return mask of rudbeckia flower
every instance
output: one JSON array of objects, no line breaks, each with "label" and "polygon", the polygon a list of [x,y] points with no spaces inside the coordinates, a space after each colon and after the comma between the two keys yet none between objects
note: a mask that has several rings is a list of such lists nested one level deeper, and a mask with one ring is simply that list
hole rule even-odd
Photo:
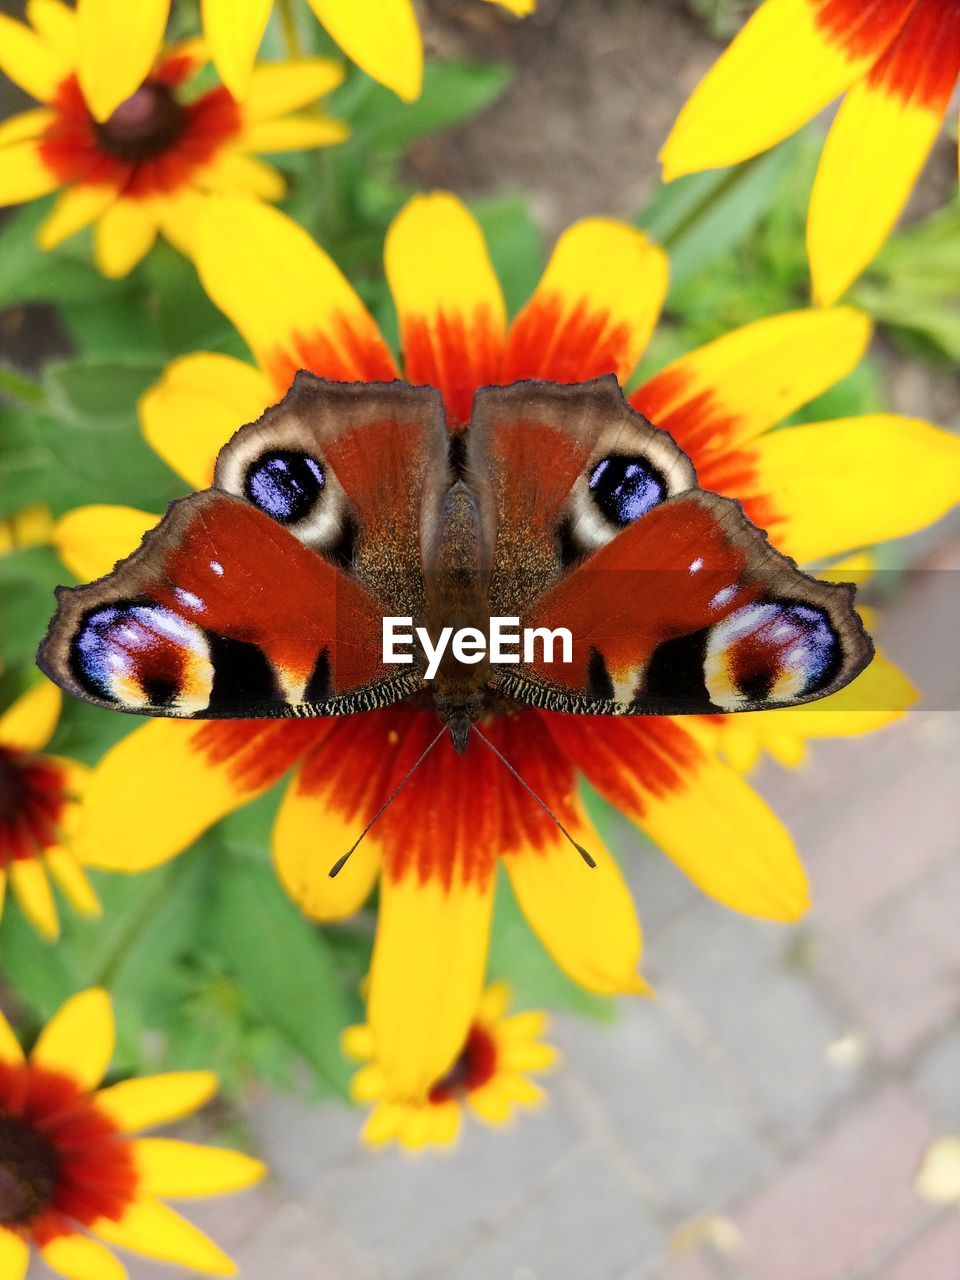
[{"label": "rudbeckia flower", "polygon": [[53,528],[53,517],[48,507],[42,503],[36,503],[19,509],[6,518],[0,520],[0,555],[5,555],[17,550],[49,544]]},{"label": "rudbeckia flower", "polygon": [[746,160],[787,137],[839,96],[845,95],[823,150],[811,198],[807,234],[814,298],[823,305],[835,302],[871,262],[900,215],[937,136],[960,73],[960,9],[955,0],[765,0],[685,104],[661,152],[665,179]]},{"label": "rudbeckia flower", "polygon": [[[51,250],[70,235],[93,223],[95,265],[108,277],[123,277],[146,255],[160,232],[184,253],[189,253],[198,194],[233,191],[275,201],[285,194],[282,174],[253,154],[318,147],[342,141],[348,132],[343,123],[321,115],[289,115],[337,86],[343,75],[336,63],[322,59],[259,66],[253,71],[248,97],[241,107],[223,87],[192,96],[187,85],[207,60],[199,42],[180,43],[152,56],[102,123],[95,118],[76,74],[83,43],[75,12],[57,0],[30,0],[27,10],[31,27],[0,14],[0,69],[44,106],[16,115],[0,125],[0,206],[25,202],[58,190],[61,194],[37,234],[40,247]],[[117,68],[130,68],[126,49],[103,42]],[[128,4],[126,10],[139,12],[139,4]]]},{"label": "rudbeckia flower", "polygon": [[51,875],[60,886],[74,910],[87,917],[100,915],[100,904],[68,841],[89,771],[76,761],[40,754],[53,735],[60,713],[61,691],[45,679],[21,696],[0,718],[0,916],[8,880],[24,914],[41,935],[53,940],[59,934],[58,912],[49,881]]},{"label": "rudbeckia flower", "polygon": [[390,1096],[388,1076],[376,1060],[376,1044],[370,1025],[349,1026],[343,1034],[343,1050],[349,1058],[364,1064],[351,1079],[351,1097],[360,1105],[373,1104],[362,1130],[362,1140],[373,1146],[383,1146],[395,1141],[406,1150],[452,1146],[458,1139],[465,1110],[488,1124],[498,1126],[509,1122],[518,1108],[538,1108],[546,1101],[543,1089],[529,1078],[529,1073],[549,1071],[557,1061],[556,1050],[540,1038],[547,1027],[547,1015],[539,1010],[507,1015],[511,992],[505,983],[493,983],[483,993],[460,1050],[445,1074],[434,1082],[423,1099],[394,1101]]},{"label": "rudbeckia flower", "polygon": [[[577,795],[580,775],[636,823],[706,892],[737,911],[794,921],[808,906],[806,878],[786,830],[757,794],[683,719],[567,716],[514,706],[484,720],[484,731],[598,862],[591,871],[490,751],[457,758],[447,741],[439,743],[334,880],[327,873],[437,731],[435,714],[407,703],[346,718],[192,724],[160,719],[138,728],[105,756],[90,782],[80,848],[94,865],[128,871],[154,866],[184,849],[213,822],[295,770],[276,820],[272,847],[280,880],[308,914],[321,921],[346,916],[362,906],[379,876],[379,914],[369,987],[368,1017],[393,1097],[421,1099],[460,1053],[482,986],[498,861],[502,861],[526,917],[565,973],[596,993],[641,992],[641,935],[630,893]],[[747,326],[681,359],[643,385],[630,399],[692,456],[703,486],[735,497],[783,550],[802,560],[825,558],[926,525],[954,503],[960,488],[960,442],[920,421],[882,414],[771,431],[771,427],[847,373],[859,359],[869,338],[869,322],[851,309],[794,312]],[[398,312],[405,378],[441,390],[450,424],[466,423],[477,387],[532,377],[570,383],[613,372],[626,385],[656,323],[667,285],[668,259],[640,231],[605,218],[582,220],[561,236],[537,290],[510,325],[479,225],[458,199],[443,193],[411,199],[386,236],[386,273]],[[299,367],[336,380],[383,381],[401,373],[389,347],[345,277],[303,229],[269,206],[227,197],[206,204],[195,257],[205,289],[243,334],[256,363],[215,353],[178,358],[140,404],[146,438],[193,489],[210,485],[216,452],[239,426],[279,399]],[[66,514],[54,535],[62,556],[79,577],[102,575],[158,515],[96,506]],[[873,721],[894,719],[903,678],[877,659],[856,682],[861,708],[880,708]]]},{"label": "rudbeckia flower", "polygon": [[[80,80],[96,119],[103,121],[135,90],[156,57],[170,11],[170,0],[78,0],[82,34]],[[423,46],[413,0],[307,0],[316,17],[343,52],[365,72],[408,102],[420,96],[423,70]],[[202,0],[201,11],[205,36],[220,77],[236,100],[244,101],[251,90],[255,58],[270,17],[273,0]],[[490,0],[520,17],[534,10],[536,0]]]},{"label": "rudbeckia flower", "polygon": [[235,1264],[211,1241],[159,1198],[210,1196],[245,1188],[260,1180],[266,1171],[260,1162],[237,1152],[155,1137],[134,1138],[138,1131],[185,1117],[203,1105],[216,1090],[217,1078],[208,1072],[180,1073],[128,1080],[100,1089],[114,1051],[115,1027],[110,996],[96,987],[71,998],[44,1029],[28,1058],[0,1013],[0,1273],[4,1280],[25,1280],[33,1246],[53,1271],[71,1280],[124,1280],[128,1272],[106,1244],[212,1275],[235,1275]]}]

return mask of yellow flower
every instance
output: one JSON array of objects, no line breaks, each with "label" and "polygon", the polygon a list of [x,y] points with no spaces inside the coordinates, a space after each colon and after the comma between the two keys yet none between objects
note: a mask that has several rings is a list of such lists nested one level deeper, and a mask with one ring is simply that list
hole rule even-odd
[{"label": "yellow flower", "polygon": [[36,503],[21,508],[5,519],[0,519],[0,555],[8,554],[13,551],[49,544],[53,529],[53,518],[49,508],[44,503]]},{"label": "yellow flower", "polygon": [[0,1275],[5,1280],[25,1280],[33,1245],[51,1269],[70,1280],[124,1280],[128,1272],[103,1242],[210,1275],[228,1276],[236,1273],[234,1264],[213,1242],[165,1204],[159,1197],[201,1197],[231,1192],[257,1183],[267,1171],[260,1162],[237,1152],[155,1137],[133,1137],[141,1130],[180,1119],[201,1107],[216,1090],[217,1078],[208,1072],[179,1073],[131,1080],[100,1089],[115,1048],[115,1027],[111,999],[104,990],[93,988],[69,999],[41,1034],[28,1059],[0,1013]]},{"label": "yellow flower", "polygon": [[[169,13],[170,0],[78,0],[82,36],[80,81],[97,120],[104,121],[144,78],[157,53]],[[423,48],[413,0],[307,0],[314,14],[343,52],[365,72],[407,101],[414,101],[422,90]],[[220,77],[238,102],[245,100],[251,89],[254,61],[270,17],[273,0],[201,0],[204,33]],[[536,0],[490,0],[522,17],[535,9]]]},{"label": "yellow flower", "polygon": [[[581,775],[631,818],[707,893],[733,909],[768,918],[794,921],[808,906],[806,878],[787,831],[757,793],[713,750],[697,718],[565,716],[518,708],[488,720],[486,731],[598,861],[592,871],[561,841],[553,825],[486,752],[467,769],[441,744],[424,763],[334,880],[327,873],[436,731],[432,712],[402,704],[364,715],[306,720],[147,723],[110,750],[95,771],[83,813],[82,856],[108,870],[144,870],[184,851],[208,826],[293,772],[273,830],[278,876],[308,915],[329,920],[356,912],[379,879],[380,901],[368,1010],[381,1064],[404,1097],[423,1097],[462,1047],[482,987],[498,859],[531,926],[566,974],[594,992],[642,992],[640,928],[627,885],[586,815],[576,785]],[[960,489],[960,442],[926,423],[889,414],[771,429],[855,367],[870,337],[869,323],[851,308],[794,311],[749,325],[683,357],[640,387],[630,401],[690,453],[704,487],[736,497],[777,546],[802,560],[831,559],[862,545],[919,529],[955,504]],[[668,282],[666,256],[634,227],[604,219],[584,219],[561,236],[537,290],[510,324],[481,229],[458,199],[442,193],[412,198],[386,236],[386,272],[396,305],[407,381],[439,387],[450,423],[466,423],[476,387],[531,377],[570,383],[612,372],[626,385],[656,324]],[[240,330],[257,363],[209,352],[178,358],[140,403],[145,435],[191,489],[210,485],[216,453],[236,429],[282,397],[298,367],[338,381],[384,381],[398,376],[398,366],[368,311],[329,257],[285,214],[254,202],[226,198],[205,204],[195,259],[207,292]],[[157,514],[100,506],[67,513],[54,536],[64,561],[83,579],[102,575],[157,521]],[[880,656],[852,686],[853,709],[835,717],[832,700],[784,712],[802,736],[838,732],[838,720],[860,732],[891,722],[914,696],[903,676]],[[145,792],[136,782],[148,773],[156,784]]]},{"label": "yellow flower", "polygon": [[39,754],[52,737],[60,714],[61,696],[59,689],[44,679],[17,700],[0,718],[0,915],[8,879],[24,914],[41,935],[53,940],[59,933],[58,913],[47,873],[57,881],[75,911],[84,916],[99,916],[100,904],[80,864],[70,848],[68,838],[75,827],[78,807],[90,771],[74,760]]},{"label": "yellow flower", "polygon": [[[185,254],[190,252],[198,197],[209,192],[238,192],[273,201],[282,197],[286,187],[280,172],[253,155],[317,147],[342,141],[349,131],[341,122],[325,116],[288,114],[334,89],[344,76],[338,64],[324,58],[255,67],[245,102],[240,106],[223,87],[190,97],[186,86],[207,60],[200,43],[194,41],[154,50],[109,114],[98,124],[78,81],[85,35],[73,10],[56,0],[30,0],[27,10],[32,27],[0,14],[0,69],[44,106],[15,116],[0,125],[0,206],[25,202],[58,190],[61,194],[39,231],[38,243],[46,250],[93,223],[95,261],[105,276],[123,277],[146,255],[160,232]],[[94,45],[118,69],[130,70],[128,53],[105,39]],[[139,12],[140,4],[128,4],[129,13]]]},{"label": "yellow flower", "polygon": [[765,0],[684,106],[661,153],[666,179],[742,161],[763,151],[792,133],[843,93],[845,97],[827,138],[811,198],[807,234],[815,301],[834,303],[872,260],[901,213],[939,131],[960,72],[960,8],[955,0]]},{"label": "yellow flower", "polygon": [[484,991],[463,1043],[447,1071],[433,1083],[424,1099],[396,1100],[385,1068],[376,1060],[373,1032],[369,1025],[352,1026],[343,1032],[343,1048],[348,1057],[365,1064],[351,1079],[351,1097],[360,1105],[374,1104],[361,1132],[363,1140],[374,1147],[394,1142],[411,1151],[430,1146],[448,1147],[457,1142],[465,1109],[489,1125],[507,1124],[517,1108],[539,1108],[545,1101],[545,1092],[528,1077],[529,1073],[549,1071],[557,1062],[557,1050],[540,1039],[547,1026],[547,1014],[536,1010],[506,1016],[511,992],[505,983],[494,983]]}]

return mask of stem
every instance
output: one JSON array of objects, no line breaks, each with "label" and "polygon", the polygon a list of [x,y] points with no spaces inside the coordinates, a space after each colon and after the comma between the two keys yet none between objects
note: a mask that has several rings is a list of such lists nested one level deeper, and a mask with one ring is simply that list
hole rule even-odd
[{"label": "stem", "polygon": [[676,245],[700,219],[710,212],[711,208],[751,172],[754,167],[766,157],[761,155],[740,163],[699,202],[670,232],[663,235],[660,240],[661,246],[668,251]]},{"label": "stem", "polygon": [[278,9],[284,41],[290,60],[298,60],[304,58],[304,53],[296,20],[291,4],[291,0],[278,0]]},{"label": "stem", "polygon": [[39,383],[5,367],[0,367],[0,393],[12,398],[33,406],[41,406],[45,404],[47,399],[45,390]]}]

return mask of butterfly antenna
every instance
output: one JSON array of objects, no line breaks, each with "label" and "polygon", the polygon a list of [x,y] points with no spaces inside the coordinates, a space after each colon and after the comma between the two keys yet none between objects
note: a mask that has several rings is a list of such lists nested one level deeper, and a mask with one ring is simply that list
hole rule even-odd
[{"label": "butterfly antenna", "polygon": [[381,806],[366,825],[358,838],[347,852],[338,859],[329,872],[329,877],[334,878],[338,874],[374,824],[396,798],[414,773],[448,730],[443,726],[408,771],[389,797]]},{"label": "butterfly antenna", "polygon": [[574,839],[555,813],[519,773],[516,769],[499,750],[490,739],[486,737],[476,724],[471,724],[472,729],[491,751],[495,754],[508,770],[551,818],[564,836],[590,868],[596,868],[596,862],[589,852]]}]

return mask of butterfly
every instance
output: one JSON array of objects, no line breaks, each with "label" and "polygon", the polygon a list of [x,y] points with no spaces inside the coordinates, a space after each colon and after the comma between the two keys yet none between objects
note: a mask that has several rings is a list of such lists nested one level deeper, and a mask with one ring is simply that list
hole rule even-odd
[{"label": "butterfly", "polygon": [[[198,718],[348,715],[406,700],[431,701],[460,754],[482,715],[518,703],[562,713],[636,715],[736,712],[807,703],[842,688],[870,662],[874,650],[853,607],[854,587],[817,581],[772,548],[736,502],[698,488],[693,465],[673,440],[626,404],[615,376],[574,384],[528,381],[478,390],[467,429],[449,431],[438,391],[402,383],[336,383],[300,371],[283,401],[238,430],[218,455],[212,487],[172,503],[162,521],[112,573],[86,586],[57,589],[58,608],[39,651],[39,666],[67,692],[101,706],[146,715]],[[498,662],[447,646],[430,680],[425,646],[412,639],[406,662],[386,660],[384,619],[406,619],[432,638],[447,629],[485,633],[492,618],[509,618],[534,634],[566,629],[571,641],[559,655],[543,646]]]}]

